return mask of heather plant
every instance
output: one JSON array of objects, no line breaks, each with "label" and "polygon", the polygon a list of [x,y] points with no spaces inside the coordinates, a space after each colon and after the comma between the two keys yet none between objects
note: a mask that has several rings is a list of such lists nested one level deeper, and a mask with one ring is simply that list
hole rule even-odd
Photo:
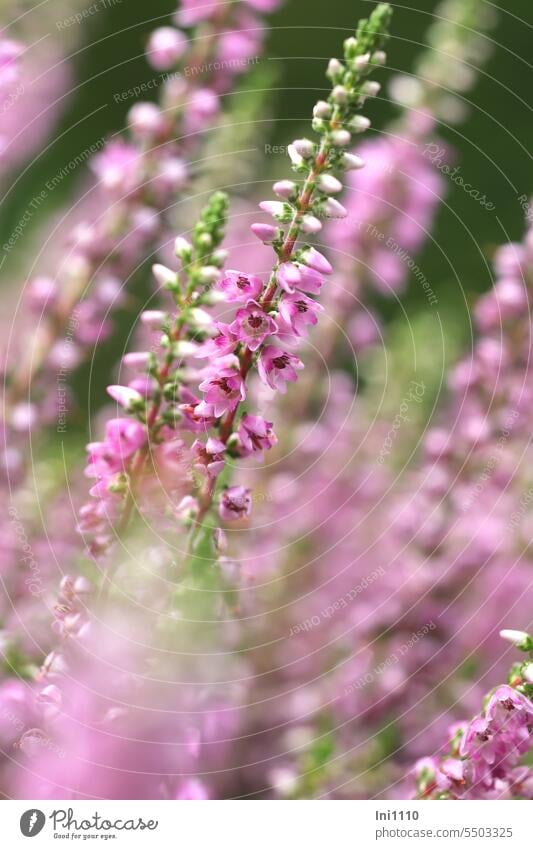
[{"label": "heather plant", "polygon": [[[384,67],[391,8],[381,3],[344,43],[343,58],[327,65],[328,93],[314,105],[311,131],[286,147],[293,175],[276,174],[273,200],[261,200],[248,234],[250,202],[231,197],[243,171],[225,147],[221,172],[197,163],[241,128],[230,95],[239,78],[252,72],[265,37],[262,15],[278,8],[278,0],[182,1],[171,25],[158,28],[147,41],[146,56],[153,70],[166,75],[159,103],[134,103],[125,133],[109,141],[89,160],[95,183],[71,236],[71,248],[52,271],[31,279],[24,301],[31,342],[10,347],[4,416],[3,483],[11,501],[0,528],[5,544],[1,563],[0,791],[9,797],[40,799],[162,799],[277,798],[530,799],[533,792],[529,757],[533,722],[529,457],[530,298],[533,260],[531,234],[499,248],[494,257],[495,286],[475,301],[473,350],[449,370],[443,399],[432,411],[433,338],[415,352],[429,361],[409,373],[381,313],[407,286],[421,287],[428,311],[438,312],[444,280],[428,281],[421,256],[448,188],[427,149],[444,148],[443,125],[463,121],[467,95],[488,52],[483,35],[495,22],[480,0],[441,3],[413,76],[394,76],[389,87],[400,113],[384,132],[358,140],[371,127],[366,107],[379,114],[377,73]],[[116,332],[112,311],[132,304],[130,275],[145,262],[152,265],[152,292],[133,325],[99,413],[90,421],[85,470],[72,432],[57,458],[23,451],[58,418],[56,373],[74,370]],[[393,358],[387,407],[380,406],[375,364],[380,355]],[[0,84],[12,84],[24,55],[15,44],[6,47]],[[524,654],[502,686],[509,662],[497,632],[509,622],[521,630],[500,633]],[[189,194],[197,214],[192,224],[176,209]]]}]

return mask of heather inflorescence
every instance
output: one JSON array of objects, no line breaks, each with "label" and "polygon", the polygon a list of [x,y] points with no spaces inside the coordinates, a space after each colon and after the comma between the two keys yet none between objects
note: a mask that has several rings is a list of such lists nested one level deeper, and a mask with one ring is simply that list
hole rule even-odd
[{"label": "heather inflorescence", "polygon": [[[285,393],[305,364],[291,348],[318,319],[322,306],[311,296],[318,296],[332,267],[323,254],[310,245],[301,243],[302,237],[321,231],[325,219],[346,217],[346,210],[336,198],[343,186],[337,175],[364,165],[359,155],[345,152],[354,134],[364,131],[370,123],[358,110],[379,91],[379,84],[369,78],[372,71],[386,62],[384,48],[391,11],[382,4],[344,45],[344,63],[332,58],[326,71],[333,88],[327,101],[319,101],[314,108],[313,128],[320,140],[298,138],[287,148],[297,180],[277,180],[273,188],[279,200],[261,202],[260,206],[276,223],[253,223],[251,230],[261,242],[271,244],[277,259],[267,282],[235,270],[221,272],[224,256],[220,249],[224,200],[214,195],[195,230],[192,243],[179,236],[175,249],[182,268],[177,273],[159,264],[153,268],[158,282],[175,295],[176,315],[148,311],[140,320],[164,331],[159,344],[165,356],[157,364],[147,351],[125,355],[125,365],[137,366],[144,376],[123,385],[109,387],[109,394],[130,417],[108,423],[105,442],[90,445],[88,474],[98,479],[91,493],[96,500],[82,509],[81,530],[91,532],[93,552],[105,550],[108,540],[104,524],[119,510],[121,530],[126,526],[133,502],[142,496],[144,466],[147,453],[157,462],[163,454],[166,460],[206,472],[198,493],[189,491],[174,509],[193,524],[192,539],[216,500],[221,520],[248,518],[253,500],[243,487],[216,487],[227,459],[261,454],[277,442],[272,423],[243,407],[248,398],[250,373],[257,372],[260,381],[274,392]],[[218,320],[203,308],[215,300],[224,316],[225,304],[238,305],[231,322]],[[184,443],[182,433],[193,430],[199,437],[191,447]],[[188,488],[185,473],[180,486]],[[195,361],[209,361],[199,368]]]},{"label": "heather inflorescence", "polygon": [[456,798],[492,799],[511,798],[533,799],[533,772],[530,766],[520,761],[530,750],[533,731],[533,638],[525,632],[506,630],[501,632],[502,637],[512,642],[527,655],[526,659],[513,665],[507,683],[496,688],[486,697],[482,712],[469,722],[455,724],[449,731],[449,750],[444,754],[420,760],[415,767],[418,792],[421,798],[451,799]]}]

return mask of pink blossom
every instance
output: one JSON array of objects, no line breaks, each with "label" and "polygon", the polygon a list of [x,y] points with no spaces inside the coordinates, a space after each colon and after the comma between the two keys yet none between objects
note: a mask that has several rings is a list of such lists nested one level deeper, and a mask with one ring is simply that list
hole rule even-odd
[{"label": "pink blossom", "polygon": [[233,521],[247,517],[251,514],[252,503],[250,490],[242,486],[235,486],[225,489],[221,495],[219,512],[222,519],[229,521]]},{"label": "pink blossom", "polygon": [[258,362],[258,370],[261,380],[267,385],[283,394],[286,392],[286,382],[297,382],[297,370],[303,369],[303,364],[299,358],[294,355],[290,354],[275,346],[269,345],[264,348],[261,353]]},{"label": "pink blossom", "polygon": [[232,327],[221,322],[216,322],[214,326],[217,332],[215,336],[209,339],[198,347],[195,357],[200,358],[218,358],[232,353],[235,349],[238,341],[232,329]]},{"label": "pink blossom", "polygon": [[173,27],[162,27],[157,29],[151,34],[146,51],[148,60],[153,67],[157,70],[164,71],[173,68],[176,63],[183,54],[185,50],[187,42],[182,32]]},{"label": "pink blossom", "polygon": [[255,300],[249,300],[244,308],[237,310],[235,321],[230,326],[230,330],[240,342],[247,346],[250,350],[255,351],[261,346],[267,337],[277,332],[277,324],[260,306]]},{"label": "pink blossom", "polygon": [[129,418],[116,418],[108,421],[106,425],[106,441],[110,448],[123,458],[128,458],[146,443],[146,432],[144,426],[137,421]]},{"label": "pink blossom", "polygon": [[294,293],[297,289],[308,293],[315,294],[319,294],[324,281],[322,275],[314,269],[301,263],[295,262],[287,262],[281,264],[277,273],[277,278],[279,286],[290,294]]},{"label": "pink blossom", "polygon": [[103,150],[94,157],[91,167],[105,188],[120,195],[128,194],[139,186],[141,179],[141,157],[136,147],[121,140],[109,142]]},{"label": "pink blossom", "polygon": [[215,478],[222,472],[225,464],[224,456],[226,451],[226,445],[220,440],[209,436],[205,444],[198,440],[194,442],[192,449],[195,460],[195,468],[202,472],[206,472],[210,477]]},{"label": "pink blossom", "polygon": [[280,301],[279,306],[279,310],[282,317],[296,335],[301,336],[305,334],[305,330],[308,325],[316,325],[318,321],[318,314],[323,312],[323,307],[315,301],[303,294],[304,293],[285,294]]},{"label": "pink blossom", "polygon": [[242,377],[239,372],[232,368],[222,368],[201,383],[199,389],[205,393],[205,402],[209,405],[213,407],[215,416],[219,417],[226,412],[231,411],[246,397],[246,391],[245,384]]},{"label": "pink blossom", "polygon": [[242,416],[238,431],[240,452],[245,455],[249,455],[271,449],[277,442],[277,438],[273,430],[273,423],[266,421],[263,417],[246,414]]}]

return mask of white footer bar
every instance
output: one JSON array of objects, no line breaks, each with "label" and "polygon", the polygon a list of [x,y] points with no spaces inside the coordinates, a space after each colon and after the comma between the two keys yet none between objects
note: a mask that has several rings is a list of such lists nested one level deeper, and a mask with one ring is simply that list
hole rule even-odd
[{"label": "white footer bar", "polygon": [[43,847],[69,845],[177,847],[207,849],[290,849],[300,847],[307,849],[364,849],[368,847],[410,847],[451,847],[494,847],[498,849],[529,849],[533,848],[532,802],[496,801],[433,802],[309,801],[288,802],[284,801],[112,801],[36,802],[0,801],[1,845],[9,849],[19,846]]}]

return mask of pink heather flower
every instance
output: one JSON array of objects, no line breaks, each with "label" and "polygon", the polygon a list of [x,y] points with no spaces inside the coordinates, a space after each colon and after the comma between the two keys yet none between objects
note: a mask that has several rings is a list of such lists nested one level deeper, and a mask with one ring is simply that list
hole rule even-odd
[{"label": "pink heather flower", "polygon": [[297,376],[296,371],[304,368],[300,359],[294,355],[290,354],[275,346],[269,345],[264,348],[260,355],[258,362],[258,372],[261,379],[264,383],[273,389],[277,389],[280,393],[285,394],[287,382],[297,382]]},{"label": "pink heather flower", "polygon": [[217,332],[215,336],[209,339],[198,347],[195,357],[200,358],[218,358],[230,354],[234,351],[237,344],[237,340],[230,326],[222,322],[215,322],[215,328]]},{"label": "pink heather flower", "polygon": [[241,342],[251,350],[256,351],[262,344],[267,337],[276,333],[278,328],[276,322],[266,313],[262,309],[257,302],[253,300],[249,300],[244,308],[238,310],[234,321],[230,326],[230,330],[237,338]]},{"label": "pink heather flower", "polygon": [[321,274],[311,267],[295,262],[287,262],[281,264],[277,272],[277,280],[280,287],[290,294],[293,294],[296,289],[313,294],[319,294],[324,281],[324,279]]},{"label": "pink heather flower", "polygon": [[533,705],[527,698],[508,685],[502,685],[494,692],[489,701],[486,710],[486,716],[489,721],[504,729],[509,728],[514,724],[521,724],[526,728],[533,724]]},{"label": "pink heather flower", "polygon": [[298,336],[304,336],[306,325],[316,325],[318,321],[318,314],[323,311],[323,307],[315,301],[303,294],[304,293],[284,294],[279,304],[279,311],[283,319],[291,328],[294,333]]},{"label": "pink heather flower", "polygon": [[144,141],[151,140],[158,136],[166,127],[166,121],[159,107],[152,103],[148,102],[138,102],[130,110],[128,114],[128,123],[132,132],[139,140]]},{"label": "pink heather flower", "polygon": [[141,160],[137,148],[121,140],[109,142],[104,149],[93,158],[91,165],[92,169],[105,188],[120,195],[128,194],[138,187],[141,179]]},{"label": "pink heather flower", "polygon": [[222,368],[213,375],[202,382],[198,388],[205,393],[205,401],[207,405],[212,406],[216,417],[223,415],[226,412],[232,411],[246,396],[246,391],[245,384],[241,375],[235,368]]},{"label": "pink heather flower", "polygon": [[178,408],[181,414],[182,418],[180,425],[184,430],[195,433],[206,432],[215,422],[215,416],[213,407],[206,404],[198,398],[186,387],[180,388],[180,399],[181,403]]},{"label": "pink heather flower", "polygon": [[245,274],[232,270],[227,270],[216,287],[224,293],[227,301],[232,302],[245,301],[249,299],[257,299],[263,288],[263,282],[258,276]]},{"label": "pink heather flower", "polygon": [[212,478],[217,477],[223,470],[225,463],[224,457],[226,449],[226,445],[220,440],[210,437],[205,444],[199,440],[195,441],[192,446],[192,449],[195,460],[194,466],[198,471],[205,472]]},{"label": "pink heather flower", "polygon": [[242,418],[238,429],[239,445],[241,452],[244,456],[248,456],[254,453],[259,453],[268,450],[277,444],[277,438],[273,430],[273,423],[266,421],[263,417],[246,414]]},{"label": "pink heather flower", "polygon": [[105,428],[106,441],[110,448],[123,458],[129,457],[145,444],[146,440],[146,432],[144,426],[135,420],[126,418],[116,418],[108,421]]},{"label": "pink heather flower", "polygon": [[148,43],[146,52],[149,63],[157,70],[164,71],[173,68],[176,63],[184,53],[187,42],[182,32],[173,27],[162,27],[155,30],[151,35]]},{"label": "pink heather flower", "polygon": [[221,518],[227,521],[233,521],[250,516],[252,503],[250,490],[242,486],[234,486],[227,489],[221,494],[219,512]]}]

